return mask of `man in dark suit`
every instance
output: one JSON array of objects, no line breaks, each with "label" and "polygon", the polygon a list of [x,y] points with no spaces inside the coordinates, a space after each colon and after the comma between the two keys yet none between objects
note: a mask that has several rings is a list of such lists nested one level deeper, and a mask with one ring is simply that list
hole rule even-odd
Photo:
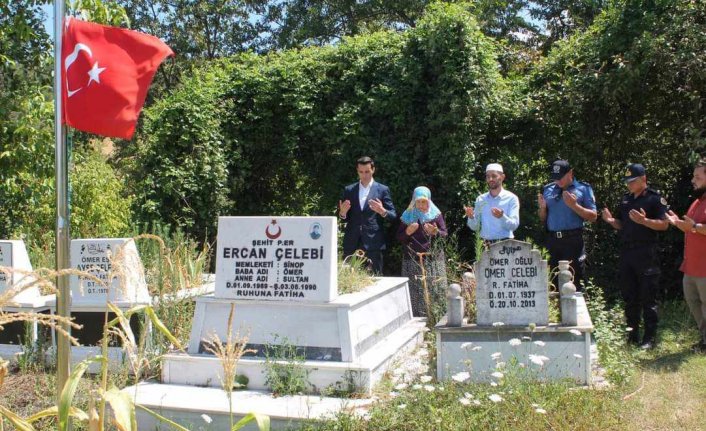
[{"label": "man in dark suit", "polygon": [[375,169],[374,161],[369,157],[362,157],[356,161],[356,168],[359,178],[359,182],[346,186],[339,204],[339,217],[346,221],[343,243],[344,256],[352,255],[356,250],[361,249],[365,251],[367,257],[371,260],[373,272],[377,274],[382,274],[383,262],[382,251],[386,249],[386,242],[383,227],[384,220],[392,221],[397,217],[388,187],[373,180]]}]

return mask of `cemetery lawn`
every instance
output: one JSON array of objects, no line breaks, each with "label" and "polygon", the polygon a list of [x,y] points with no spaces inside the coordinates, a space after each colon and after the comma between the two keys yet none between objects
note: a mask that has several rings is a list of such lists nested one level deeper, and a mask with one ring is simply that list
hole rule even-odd
[{"label": "cemetery lawn", "polygon": [[[511,370],[506,371],[499,387],[448,382],[441,384],[415,382],[422,387],[395,390],[390,383],[381,385],[377,395],[384,400],[370,411],[369,421],[343,416],[324,424],[306,424],[301,428],[310,431],[375,431],[440,430],[459,431],[492,429],[499,430],[701,430],[706,422],[706,355],[692,353],[689,348],[697,339],[696,328],[682,300],[665,304],[662,310],[661,342],[656,350],[647,353],[623,349],[623,360],[630,362],[632,371],[624,382],[604,389],[587,390],[561,384],[534,384],[513,379]],[[54,373],[31,366],[21,370],[16,367],[6,379],[0,391],[0,403],[25,417],[54,404]],[[87,408],[90,387],[96,383],[84,378],[79,386],[76,407]],[[126,374],[119,373],[110,377],[116,385],[121,387],[132,383]],[[50,419],[35,424],[37,430],[54,430],[57,426]],[[502,399],[497,402],[491,401],[491,395],[498,395]],[[399,393],[396,397],[389,396],[392,391]],[[84,429],[80,424],[75,429]]]}]

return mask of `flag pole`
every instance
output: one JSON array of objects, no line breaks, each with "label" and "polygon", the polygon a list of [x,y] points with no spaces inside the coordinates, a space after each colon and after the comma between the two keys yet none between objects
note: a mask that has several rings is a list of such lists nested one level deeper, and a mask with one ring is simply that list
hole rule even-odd
[{"label": "flag pole", "polygon": [[[55,62],[54,79],[55,136],[56,190],[57,203],[56,224],[56,271],[69,268],[70,264],[70,223],[68,193],[68,154],[65,137],[65,128],[62,122],[62,64],[61,60],[64,7],[64,0],[54,0],[54,58]],[[57,333],[57,376],[56,385],[58,405],[60,395],[69,377],[70,371],[70,344],[68,336],[63,333]],[[57,276],[57,287],[56,312],[60,317],[70,318],[70,299],[69,279],[68,275]],[[71,327],[64,321],[61,325],[67,334]]]}]

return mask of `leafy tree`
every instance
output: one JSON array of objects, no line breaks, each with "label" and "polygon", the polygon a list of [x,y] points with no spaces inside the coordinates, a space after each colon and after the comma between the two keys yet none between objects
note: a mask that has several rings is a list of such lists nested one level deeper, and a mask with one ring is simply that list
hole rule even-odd
[{"label": "leafy tree", "polygon": [[479,183],[473,178],[476,151],[481,148],[487,126],[502,87],[492,42],[484,36],[465,7],[436,3],[412,30],[402,33],[387,31],[343,39],[338,45],[284,51],[265,55],[245,54],[212,64],[185,80],[171,95],[146,111],[144,132],[138,140],[140,151],[132,170],[136,208],[144,221],[163,220],[186,228],[190,233],[214,235],[217,215],[304,214],[332,215],[343,185],[354,180],[354,160],[364,154],[372,155],[379,165],[377,178],[391,186],[398,206],[405,207],[414,186],[425,183],[435,191],[435,202],[444,209],[456,209]]},{"label": "leafy tree", "polygon": [[544,24],[547,34],[542,45],[544,52],[548,51],[554,43],[568,37],[576,32],[585,30],[590,26],[598,15],[608,5],[608,0],[532,0],[530,7],[531,15],[534,19],[538,20]]},{"label": "leafy tree", "polygon": [[348,0],[294,0],[290,1],[271,1],[264,20],[272,32],[270,46],[278,48],[287,48],[306,45],[325,45],[339,40],[344,37],[387,28],[397,29],[414,27],[429,0],[368,0],[364,1]]}]

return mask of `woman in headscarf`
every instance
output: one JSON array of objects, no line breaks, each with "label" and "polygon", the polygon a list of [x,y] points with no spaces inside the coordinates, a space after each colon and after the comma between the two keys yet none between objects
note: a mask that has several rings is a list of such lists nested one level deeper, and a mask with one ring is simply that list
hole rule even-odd
[{"label": "woman in headscarf", "polygon": [[[431,200],[431,191],[426,187],[418,187],[414,190],[411,202],[402,215],[397,237],[403,246],[402,276],[409,278],[409,287],[413,316],[427,316],[432,309],[434,303],[444,297],[446,282],[445,256],[441,244],[435,244],[438,237],[447,237],[447,230],[443,216],[440,211]],[[425,293],[423,276],[428,290],[428,297]]]}]

